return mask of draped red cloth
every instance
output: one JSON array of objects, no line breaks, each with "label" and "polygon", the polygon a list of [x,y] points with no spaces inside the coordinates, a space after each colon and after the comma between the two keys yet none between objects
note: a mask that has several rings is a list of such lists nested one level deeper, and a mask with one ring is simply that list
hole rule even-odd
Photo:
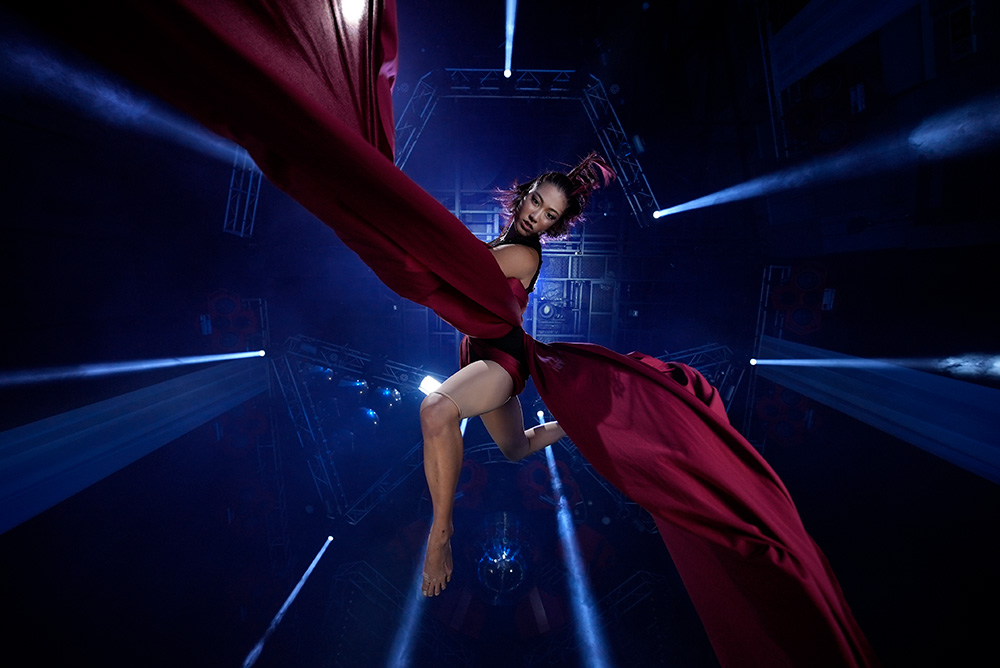
[{"label": "draped red cloth", "polygon": [[[459,330],[478,337],[499,337],[520,323],[521,309],[489,251],[456,218],[391,164],[393,132],[391,96],[397,46],[394,0],[366,4],[356,13],[349,4],[294,0],[113,0],[97,3],[3,0],[8,5],[82,51],[245,147],[268,178],[326,222],[397,294],[430,307]],[[801,667],[877,665],[874,655],[850,611],[826,559],[805,530],[787,490],[765,461],[730,425],[715,391],[696,370],[639,355],[623,356],[590,344],[541,344],[528,338],[529,366],[543,400],[596,470],[652,514],[723,666]]]}]

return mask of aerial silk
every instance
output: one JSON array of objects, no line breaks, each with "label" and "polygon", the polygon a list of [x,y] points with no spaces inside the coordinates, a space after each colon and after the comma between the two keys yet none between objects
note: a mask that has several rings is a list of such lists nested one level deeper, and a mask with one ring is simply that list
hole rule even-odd
[{"label": "aerial silk", "polygon": [[[322,3],[315,0],[111,0],[98,3],[3,0],[44,29],[246,148],[266,176],[320,218],[398,294],[430,308],[461,331],[476,337],[499,337],[521,323],[521,308],[488,250],[462,223],[394,166],[391,92],[398,50],[394,0]],[[731,427],[715,391],[695,369],[635,354],[626,357],[590,344],[543,344],[526,338],[529,367],[541,397],[584,456],[609,481],[652,514],[723,666],[765,668],[876,665],[874,655],[849,609],[823,554],[810,538],[784,485],[757,452]]]}]

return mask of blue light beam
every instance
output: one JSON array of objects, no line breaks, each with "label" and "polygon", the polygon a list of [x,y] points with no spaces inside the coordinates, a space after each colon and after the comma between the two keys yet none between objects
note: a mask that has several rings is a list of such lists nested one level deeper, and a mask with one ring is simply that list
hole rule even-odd
[{"label": "blue light beam", "polygon": [[512,57],[515,21],[517,6],[517,0],[506,0],[506,21],[505,44],[505,63],[504,76],[509,79],[512,74]]},{"label": "blue light beam", "polygon": [[1000,378],[1000,355],[977,353],[971,353],[941,358],[894,358],[860,359],[827,358],[779,359],[750,359],[751,366],[782,366],[844,368],[857,368],[887,370],[903,367],[933,371],[969,379]]},{"label": "blue light beam", "polygon": [[210,363],[237,359],[266,356],[264,350],[246,352],[130,361],[98,363],[45,369],[17,371],[0,373],[0,387],[66,380],[72,380],[176,366]]},{"label": "blue light beam", "polygon": [[609,664],[605,639],[597,618],[597,612],[582,563],[572,518],[568,503],[564,495],[551,445],[545,451],[557,505],[558,531],[566,560],[570,586],[571,601],[574,612],[577,632],[584,648],[583,656],[584,664],[587,668],[607,668]]},{"label": "blue light beam", "polygon": [[231,164],[236,147],[234,143],[211,132],[187,117],[145,97],[141,97],[108,75],[64,62],[54,54],[36,46],[12,41],[0,47],[0,78],[29,90],[38,91],[71,107],[91,118],[100,120],[108,124],[142,132],[174,143],[207,156]]},{"label": "blue light beam", "polygon": [[243,664],[243,668],[250,668],[258,659],[267,640],[282,620],[285,613],[298,594],[332,541],[333,537],[329,535],[323,545],[299,581],[275,616],[264,634],[248,655]]},{"label": "blue light beam", "polygon": [[408,594],[401,624],[395,635],[386,668],[409,668],[412,654],[414,641],[426,598],[422,593],[423,564],[426,551],[426,547],[417,564],[413,583]]},{"label": "blue light beam", "polygon": [[870,142],[856,147],[848,153],[815,160],[806,164],[754,179],[688,202],[653,212],[654,219],[692,210],[759,197],[812,185],[865,176],[905,168],[921,160],[938,160],[988,150],[1000,143],[1000,95],[994,94],[971,102],[963,106],[926,119],[904,139],[892,138]]}]

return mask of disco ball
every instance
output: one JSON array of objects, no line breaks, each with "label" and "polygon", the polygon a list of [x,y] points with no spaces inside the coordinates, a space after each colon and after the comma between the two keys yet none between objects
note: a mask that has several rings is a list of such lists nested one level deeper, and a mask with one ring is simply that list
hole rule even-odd
[{"label": "disco ball", "polygon": [[516,517],[505,511],[487,517],[478,546],[477,577],[489,602],[494,605],[507,605],[517,598],[529,575],[530,553],[530,545]]}]

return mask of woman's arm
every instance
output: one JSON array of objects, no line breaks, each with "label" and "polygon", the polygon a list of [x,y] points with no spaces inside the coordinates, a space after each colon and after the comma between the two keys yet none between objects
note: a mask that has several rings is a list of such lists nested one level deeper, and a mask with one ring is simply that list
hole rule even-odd
[{"label": "woman's arm", "polygon": [[491,248],[492,253],[505,277],[510,278],[518,278],[527,288],[534,276],[540,261],[537,252],[526,246],[510,244]]}]

